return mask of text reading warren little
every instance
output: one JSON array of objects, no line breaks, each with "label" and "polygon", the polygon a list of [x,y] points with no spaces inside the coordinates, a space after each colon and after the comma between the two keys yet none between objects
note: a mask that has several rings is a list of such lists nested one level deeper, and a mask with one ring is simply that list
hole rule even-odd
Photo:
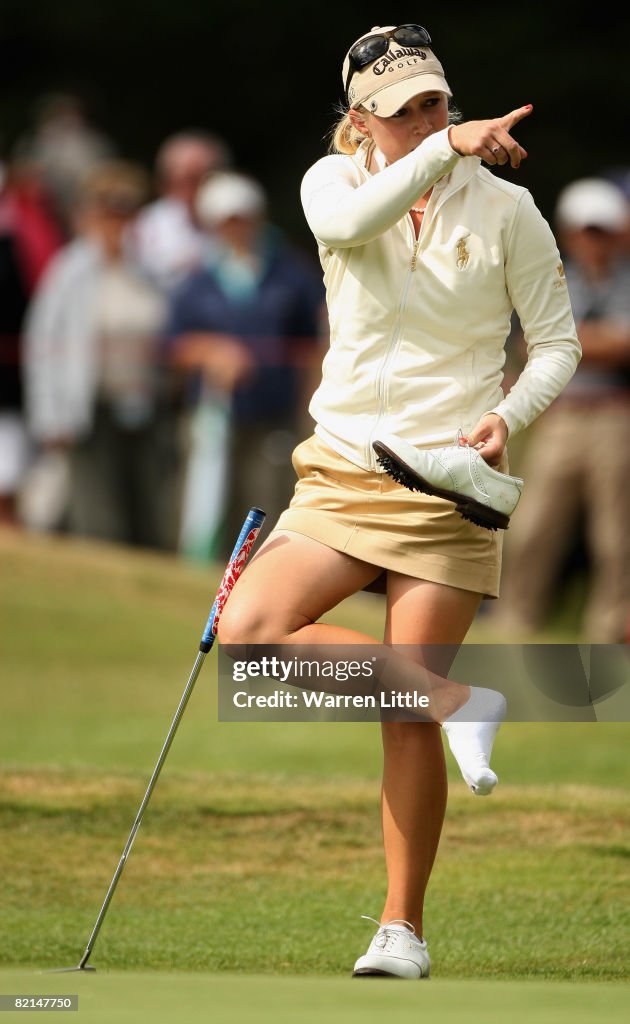
[{"label": "text reading warren little", "polygon": [[[270,679],[300,687],[298,692],[277,688],[268,693],[250,693],[244,690],[236,690],[231,698],[235,708],[281,708],[294,709],[303,706],[307,708],[342,708],[425,709],[429,707],[429,696],[416,692],[381,688],[376,681],[374,670],[375,657],[367,661],[339,660],[310,660],[295,658],[287,660],[266,656],[256,660],[233,662],[232,677],[234,683],[243,683],[252,679]],[[355,683],[359,692],[338,692],[340,684],[348,689]],[[326,689],[314,690],[311,685],[315,680]],[[372,692],[367,693],[368,684]]]}]

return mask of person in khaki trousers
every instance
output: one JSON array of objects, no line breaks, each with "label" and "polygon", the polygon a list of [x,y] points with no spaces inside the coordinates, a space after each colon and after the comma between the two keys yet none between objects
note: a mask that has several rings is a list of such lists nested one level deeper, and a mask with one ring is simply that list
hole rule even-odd
[{"label": "person in khaki trousers", "polygon": [[588,593],[582,628],[588,640],[598,643],[623,642],[630,618],[630,533],[627,526],[630,509],[630,384],[630,263],[623,249],[629,218],[628,202],[620,189],[608,180],[588,178],[572,182],[558,196],[555,213],[557,234],[564,260],[557,273],[566,276],[583,355],[574,378],[534,426],[520,469],[528,484],[505,541],[503,593],[495,613],[502,626],[521,633],[541,630],[549,619],[564,560],[582,522],[589,559]]}]

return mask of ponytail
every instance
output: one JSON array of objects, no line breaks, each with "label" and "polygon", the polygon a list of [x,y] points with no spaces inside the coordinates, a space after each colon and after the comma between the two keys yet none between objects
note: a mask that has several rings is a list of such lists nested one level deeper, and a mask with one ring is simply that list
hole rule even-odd
[{"label": "ponytail", "polygon": [[333,126],[329,134],[330,141],[329,146],[329,153],[349,155],[353,155],[357,150],[366,137],[355,128],[350,119],[348,112],[344,108],[340,108],[341,117]]}]

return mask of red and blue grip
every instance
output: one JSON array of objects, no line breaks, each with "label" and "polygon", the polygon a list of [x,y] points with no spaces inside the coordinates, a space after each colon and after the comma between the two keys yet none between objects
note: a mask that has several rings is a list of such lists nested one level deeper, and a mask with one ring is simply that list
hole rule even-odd
[{"label": "red and blue grip", "polygon": [[266,516],[265,512],[258,508],[251,508],[244,522],[235,545],[212,608],[201,640],[199,650],[205,654],[211,650],[216,637],[220,617],[228,597],[244,568],[250,553],[255,543]]}]

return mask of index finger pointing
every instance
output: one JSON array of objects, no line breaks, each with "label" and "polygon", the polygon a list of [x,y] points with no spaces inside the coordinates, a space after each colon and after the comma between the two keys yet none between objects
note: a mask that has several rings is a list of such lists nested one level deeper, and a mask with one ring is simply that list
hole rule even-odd
[{"label": "index finger pointing", "polygon": [[500,119],[504,126],[508,131],[522,119],[530,115],[533,109],[533,104],[528,104],[512,111]]}]

